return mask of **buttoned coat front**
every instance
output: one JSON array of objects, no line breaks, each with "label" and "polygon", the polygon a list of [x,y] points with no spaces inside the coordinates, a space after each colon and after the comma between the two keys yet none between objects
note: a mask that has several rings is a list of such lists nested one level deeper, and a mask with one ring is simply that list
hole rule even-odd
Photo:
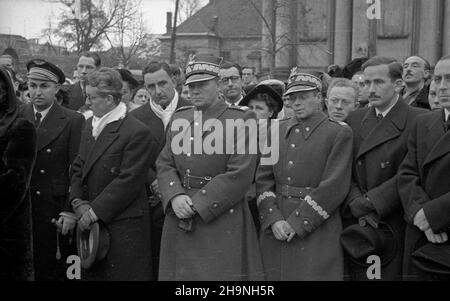
[{"label": "buttoned coat front", "polygon": [[[194,107],[181,108],[175,113],[172,121],[167,130],[166,143],[157,161],[158,180],[164,209],[166,214],[162,234],[159,276],[159,280],[263,280],[262,265],[255,227],[247,203],[243,198],[253,179],[256,162],[256,154],[223,154],[224,149],[210,155],[206,148],[194,153],[194,144],[201,144],[214,136],[218,138],[214,142],[224,146],[237,144],[235,139],[227,140],[226,122],[245,118],[244,112],[237,108],[230,108],[222,101],[206,109],[202,116],[203,121],[214,120],[214,124],[202,131],[202,122],[194,119]],[[171,198],[184,193],[191,198],[197,213],[192,219],[192,230],[187,232],[179,227],[180,220],[176,216],[170,204]],[[180,151],[176,148],[180,144],[179,137],[184,137],[193,144],[185,151]],[[186,175],[206,179],[194,184],[192,178],[187,179]],[[200,129],[199,136],[191,135],[196,127]],[[248,135],[243,135],[238,138],[248,142]],[[179,121],[186,126],[180,132]],[[224,128],[223,132],[217,128]],[[220,132],[220,136],[214,135]]]},{"label": "buttoned coat front", "polygon": [[[70,210],[67,204],[70,183],[69,170],[73,161],[78,153],[82,128],[84,124],[84,117],[80,114],[54,103],[37,129],[37,155],[31,179],[30,190],[32,204],[35,268],[36,280],[60,280],[65,277],[66,259],[75,249],[68,246],[68,238],[60,237],[62,257],[60,261],[56,261],[57,244],[56,235],[56,227],[50,222],[53,218],[58,219],[60,211]],[[21,107],[21,114],[31,122],[35,122],[33,106],[31,103]]]},{"label": "buttoned coat front", "polygon": [[105,224],[110,234],[110,247],[105,259],[95,263],[90,269],[82,271],[82,279],[89,280],[151,280],[149,217],[145,184],[146,174],[151,162],[155,160],[157,147],[156,142],[150,131],[139,121],[128,115],[126,117],[108,124],[95,141],[92,135],[92,122],[89,118],[82,135],[79,156],[74,160],[71,185],[70,200],[77,198],[89,201],[94,212],[101,222]]},{"label": "buttoned coat front", "polygon": [[[367,196],[373,205],[380,220],[389,224],[394,233],[396,244],[396,254],[393,260],[381,267],[381,280],[400,280],[402,272],[401,266],[404,241],[404,234],[405,222],[403,218],[403,212],[397,188],[397,175],[399,167],[407,152],[407,139],[413,122],[417,115],[428,111],[408,106],[400,96],[397,102],[383,119],[378,121],[373,107],[361,109],[350,114],[347,122],[352,127],[354,135],[352,187],[346,201],[346,205],[358,198]],[[353,280],[367,280],[366,272],[368,267],[356,265],[349,260],[350,273]],[[352,215],[349,207],[344,207],[345,224],[357,223],[357,220]]]},{"label": "buttoned coat front", "polygon": [[[343,254],[339,241],[342,226],[339,208],[349,190],[351,173],[352,133],[349,126],[329,120],[327,116],[319,111],[305,121],[299,121],[294,117],[280,122],[279,139],[273,141],[279,142],[279,160],[271,165],[259,165],[256,176],[256,184],[261,225],[260,242],[266,280],[343,280]],[[276,240],[270,227],[274,223],[285,219],[297,233],[290,242]],[[288,187],[294,187],[300,189],[293,196]]]},{"label": "buttoned coat front", "polygon": [[413,225],[414,217],[422,207],[429,224],[434,233],[449,232],[450,222],[450,131],[444,132],[444,114],[442,110],[419,116],[415,122],[408,141],[408,153],[399,170],[398,188],[405,213],[407,223],[405,239],[404,280],[439,280],[438,274],[433,275],[422,271],[415,267],[411,259],[411,255],[416,248],[427,242],[424,233]]}]

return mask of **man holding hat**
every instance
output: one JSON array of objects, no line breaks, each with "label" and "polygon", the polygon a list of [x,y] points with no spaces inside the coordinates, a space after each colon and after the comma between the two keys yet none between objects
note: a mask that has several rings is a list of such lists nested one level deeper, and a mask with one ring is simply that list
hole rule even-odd
[{"label": "man holding hat", "polygon": [[296,116],[280,121],[279,137],[271,137],[273,143],[279,143],[279,160],[271,165],[259,165],[256,175],[257,200],[261,225],[260,241],[264,270],[267,280],[283,281],[314,280],[343,280],[343,255],[339,242],[339,236],[342,228],[339,207],[344,200],[350,186],[351,168],[352,134],[351,129],[345,124],[330,120],[319,108],[321,101],[321,81],[315,76],[301,72],[295,67],[290,74],[286,93]]},{"label": "man holding hat", "polygon": [[[122,102],[122,81],[118,71],[104,67],[89,74],[86,88],[87,98],[86,102],[93,112],[93,117],[87,120],[81,139],[80,151],[73,164],[73,170],[69,200],[73,210],[79,219],[77,233],[78,250],[81,256],[83,269],[81,276],[83,280],[107,280],[116,281],[120,280],[133,281],[151,280],[151,261],[148,205],[145,187],[145,176],[151,164],[156,159],[158,147],[152,134],[146,126],[127,113],[126,105]],[[90,236],[79,233],[88,231],[93,235],[92,248],[96,253],[85,247],[86,243],[91,244],[91,239],[83,240],[83,236]],[[109,232],[109,251],[105,246],[105,234]]]},{"label": "man holding hat", "polygon": [[[226,121],[247,120],[246,113],[238,108],[229,107],[225,102],[219,99],[219,69],[220,59],[212,57],[203,57],[190,62],[186,69],[186,81],[193,106],[183,107],[177,110],[168,126],[165,145],[156,163],[157,167],[159,187],[162,195],[163,208],[166,215],[162,235],[159,280],[263,280],[262,266],[256,232],[248,206],[243,197],[252,181],[256,164],[256,154],[239,154],[225,151],[225,146],[237,147],[237,138],[248,143],[249,133],[227,140],[230,130],[225,127]],[[215,144],[221,146],[214,149],[212,153],[204,148],[199,151],[195,145],[204,145],[211,137],[215,137]],[[180,136],[189,143],[180,145]]]},{"label": "man holding hat", "polygon": [[398,189],[405,213],[405,217],[407,224],[406,228],[403,279],[408,280],[450,280],[450,247],[448,239],[450,232],[450,127],[450,56],[445,56],[438,61],[435,68],[434,77],[437,92],[442,109],[418,116],[414,124],[408,142],[408,152],[399,170]]},{"label": "man holding hat", "polygon": [[[33,237],[35,272],[35,280],[63,280],[65,276],[66,260],[67,256],[74,254],[68,243],[68,238],[58,237],[61,231],[65,236],[76,222],[70,216],[58,217],[61,211],[68,210],[65,206],[69,191],[70,180],[69,175],[69,169],[78,152],[82,128],[84,124],[84,119],[82,115],[74,111],[62,107],[56,103],[56,95],[65,80],[64,74],[58,67],[51,63],[43,60],[36,59],[27,63],[29,92],[32,102],[21,107],[21,114],[35,125],[37,136],[37,155],[31,179],[30,190],[32,201]],[[52,222],[53,217],[58,219],[57,228]]]},{"label": "man holding hat", "polygon": [[[352,112],[346,120],[353,130],[354,136],[352,185],[343,209],[345,222],[349,227],[343,232],[343,244],[348,254],[349,275],[351,280],[368,280],[367,271],[370,264],[367,260],[369,256],[376,255],[380,259],[381,269],[381,280],[401,280],[402,270],[402,256],[405,222],[403,218],[403,212],[397,188],[398,169],[406,154],[407,148],[406,142],[413,122],[417,115],[427,111],[408,106],[396,91],[402,82],[402,66],[395,59],[377,56],[370,59],[361,66],[364,72],[366,88],[369,94],[370,107]],[[389,239],[394,235],[393,243],[387,244],[375,244],[365,250],[373,249],[372,253],[361,252],[361,240],[370,241],[372,237],[378,236],[384,240]],[[365,228],[370,227],[378,229],[374,232],[370,229],[363,229],[362,235],[348,235],[347,231],[352,232],[360,224]],[[371,223],[359,223],[360,219],[370,216]],[[396,246],[389,255],[385,249],[395,244]],[[376,235],[365,235],[369,232]]]}]

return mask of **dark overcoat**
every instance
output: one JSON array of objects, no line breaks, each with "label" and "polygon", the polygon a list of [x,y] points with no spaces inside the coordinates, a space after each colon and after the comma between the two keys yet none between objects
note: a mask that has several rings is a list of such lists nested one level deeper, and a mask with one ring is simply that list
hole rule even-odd
[{"label": "dark overcoat", "polygon": [[74,110],[77,111],[82,107],[85,105],[86,96],[85,95],[81,87],[81,83],[79,81],[71,85],[65,86],[64,87],[67,92],[68,92],[68,96],[69,100],[67,105],[66,105],[68,109]]},{"label": "dark overcoat", "polygon": [[448,232],[450,225],[450,131],[444,132],[444,111],[440,110],[419,116],[413,126],[408,142],[408,154],[400,167],[398,183],[398,187],[405,214],[405,218],[407,222],[403,272],[405,280],[426,280],[439,279],[438,275],[433,275],[422,272],[414,266],[411,260],[411,255],[415,248],[420,244],[419,240],[426,241],[424,233],[413,225],[414,218],[417,212],[422,208],[433,232],[435,233]]},{"label": "dark overcoat", "polygon": [[90,269],[82,271],[82,279],[87,280],[151,280],[151,274],[149,220],[148,208],[145,187],[145,176],[150,164],[156,155],[156,143],[150,131],[142,123],[128,114],[125,118],[111,123],[106,126],[96,140],[92,137],[92,123],[90,118],[82,134],[79,154],[73,164],[73,173],[71,185],[70,200],[77,198],[89,201],[94,212],[101,222],[105,223],[110,235],[110,249],[104,260],[95,263]]},{"label": "dark overcoat", "polygon": [[[306,121],[299,121],[294,117],[281,121],[278,142],[280,151],[279,160],[272,165],[260,165],[257,170],[256,181],[261,227],[260,242],[266,279],[278,281],[321,280],[343,280],[343,253],[339,241],[342,225],[339,207],[344,200],[350,188],[351,170],[352,132],[348,125],[331,121],[323,112],[318,112]],[[291,242],[280,241],[275,238],[270,225],[281,220],[286,220],[297,233]]]},{"label": "dark overcoat", "polygon": [[8,90],[6,96],[0,104],[1,108],[0,121],[0,236],[0,281],[34,280],[32,243],[31,206],[29,194],[29,183],[36,154],[36,133],[33,124],[23,118],[18,117],[18,102],[15,96],[13,86],[6,71],[0,67],[0,77],[7,85]]},{"label": "dark overcoat", "polygon": [[[397,175],[399,167],[407,152],[407,138],[414,120],[418,115],[427,111],[409,106],[400,97],[397,102],[383,119],[378,121],[373,107],[364,108],[351,113],[346,121],[352,127],[354,135],[352,186],[346,201],[346,205],[353,201],[366,195],[373,205],[380,220],[389,224],[394,233],[397,247],[394,259],[387,264],[381,267],[381,280],[400,280],[402,273],[402,255],[403,251],[405,222],[403,218],[403,212],[397,188]],[[351,280],[367,280],[367,267],[357,265],[348,259],[349,272]],[[349,207],[345,205],[344,210],[345,224],[350,224],[358,222],[352,215]]]},{"label": "dark overcoat", "polygon": [[[69,169],[78,152],[84,119],[82,115],[76,112],[62,107],[55,102],[37,129],[37,154],[30,185],[30,191],[32,203],[34,244],[33,245],[34,252],[35,274],[36,280],[63,280],[66,276],[66,258],[74,254],[75,248],[69,245],[69,238],[60,236],[60,250],[62,257],[57,261],[56,256],[57,249],[56,226],[50,222],[53,218],[58,219],[59,212],[71,209],[67,205],[70,184]],[[33,105],[29,103],[21,108],[21,115],[31,122],[35,122]]]},{"label": "dark overcoat", "polygon": [[[148,204],[150,205],[151,231],[152,263],[155,281],[158,277],[157,273],[158,271],[160,246],[164,216],[161,203],[152,193],[149,188],[151,184],[156,178],[156,169],[155,162],[152,160],[150,169],[148,170],[146,186],[148,195],[153,200]],[[131,115],[146,125],[151,131],[156,140],[158,147],[158,155],[164,145],[165,135],[165,129],[162,121],[153,111],[149,103],[146,104],[129,113]],[[189,105],[191,104],[179,97],[177,108]]]},{"label": "dark overcoat", "polygon": [[[253,179],[256,162],[256,154],[223,153],[227,142],[232,146],[236,146],[236,139],[227,140],[226,120],[246,119],[245,114],[241,109],[229,107],[222,101],[206,109],[202,116],[203,120],[214,119],[214,125],[200,132],[201,137],[193,135],[193,129],[203,124],[194,120],[194,107],[181,108],[175,113],[167,132],[166,143],[157,160],[158,181],[162,197],[162,203],[166,215],[163,227],[159,273],[159,280],[262,280],[263,276],[261,259],[255,227],[247,203],[243,198]],[[192,229],[187,232],[179,227],[180,221],[174,213],[170,203],[171,199],[180,194],[186,194],[191,198],[198,213],[192,219]],[[222,134],[215,141],[221,145],[221,153],[206,154],[204,150],[200,152],[193,152],[194,143],[202,143],[218,131]],[[192,142],[186,152],[173,151],[172,144],[179,145],[177,141],[180,136]],[[187,128],[170,127],[176,124],[178,120],[183,120]],[[248,142],[248,133],[239,137]],[[219,129],[221,124],[224,132]]]}]

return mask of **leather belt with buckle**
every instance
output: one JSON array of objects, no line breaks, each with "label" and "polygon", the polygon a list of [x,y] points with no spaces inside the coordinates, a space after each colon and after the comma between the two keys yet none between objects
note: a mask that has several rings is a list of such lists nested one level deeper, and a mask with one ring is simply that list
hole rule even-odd
[{"label": "leather belt with buckle", "polygon": [[188,189],[198,189],[202,188],[212,180],[212,177],[208,176],[202,177],[198,176],[194,176],[187,172],[183,177],[183,186]]}]

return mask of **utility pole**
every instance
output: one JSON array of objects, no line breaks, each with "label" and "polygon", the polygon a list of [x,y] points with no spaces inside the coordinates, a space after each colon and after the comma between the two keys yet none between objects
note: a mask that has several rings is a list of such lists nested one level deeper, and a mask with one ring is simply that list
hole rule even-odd
[{"label": "utility pole", "polygon": [[170,62],[171,64],[175,63],[175,45],[176,35],[177,23],[177,19],[179,4],[179,0],[176,0],[175,7],[174,20],[173,29],[172,27],[171,43],[170,58]]}]

